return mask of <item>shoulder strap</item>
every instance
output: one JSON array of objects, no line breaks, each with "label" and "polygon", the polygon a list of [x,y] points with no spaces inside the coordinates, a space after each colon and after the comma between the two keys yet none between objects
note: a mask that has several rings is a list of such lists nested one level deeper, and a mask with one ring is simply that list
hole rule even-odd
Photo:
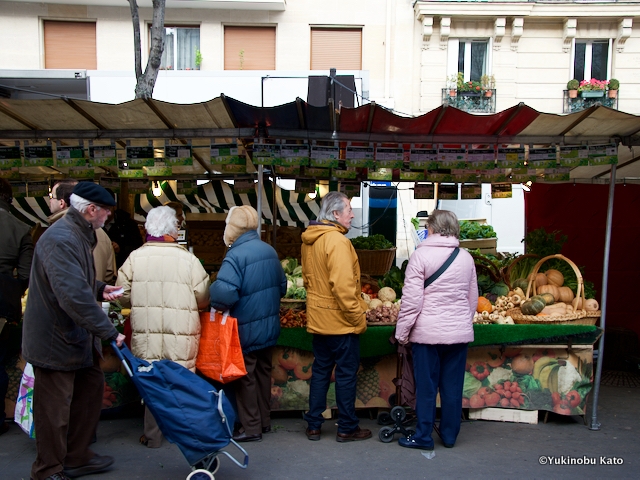
[{"label": "shoulder strap", "polygon": [[426,288],[438,278],[448,268],[458,255],[459,251],[459,247],[456,247],[441,267],[424,281],[424,288]]}]

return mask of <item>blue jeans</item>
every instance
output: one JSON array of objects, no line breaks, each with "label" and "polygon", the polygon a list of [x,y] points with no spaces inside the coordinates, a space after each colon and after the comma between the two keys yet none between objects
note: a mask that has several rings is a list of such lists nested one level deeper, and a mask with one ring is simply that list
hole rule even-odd
[{"label": "blue jeans", "polygon": [[426,344],[412,344],[412,349],[416,390],[416,410],[417,420],[416,433],[413,438],[421,445],[431,448],[435,445],[431,435],[436,415],[436,397],[439,389],[441,406],[440,433],[443,443],[451,445],[455,444],[460,429],[462,404],[462,395],[468,343],[447,345],[443,344],[430,345]]},{"label": "blue jeans", "polygon": [[338,433],[351,433],[357,429],[359,423],[355,409],[357,374],[360,363],[360,351],[359,336],[355,334],[335,335],[323,335],[313,334],[313,352],[315,358],[312,367],[312,375],[310,385],[309,410],[304,417],[310,430],[319,430],[324,420],[322,413],[327,409],[327,394],[334,365],[336,366],[335,377],[336,402],[339,411],[338,420]]}]

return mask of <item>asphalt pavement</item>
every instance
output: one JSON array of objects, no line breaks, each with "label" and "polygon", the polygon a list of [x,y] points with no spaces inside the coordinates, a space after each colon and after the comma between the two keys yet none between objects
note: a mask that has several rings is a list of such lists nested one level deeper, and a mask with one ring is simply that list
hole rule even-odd
[{"label": "asphalt pavement", "polygon": [[[464,421],[456,446],[447,450],[436,436],[435,457],[429,460],[420,451],[400,447],[397,442],[383,443],[376,437],[380,427],[373,416],[374,411],[361,410],[361,427],[373,429],[374,437],[368,440],[350,443],[337,443],[335,420],[324,422],[321,441],[309,442],[304,433],[306,425],[302,418],[302,412],[286,412],[274,413],[271,433],[263,435],[263,441],[242,444],[249,454],[249,467],[243,470],[223,456],[215,479],[308,479],[469,478],[638,478],[640,465],[640,388],[601,386],[598,413],[601,430],[594,431],[585,426],[582,417],[567,417],[549,413],[547,424],[543,423],[545,412],[540,412],[539,423],[535,425],[489,421]],[[116,461],[110,471],[82,478],[97,480],[133,479],[174,480],[185,479],[192,470],[176,446],[165,441],[160,449],[149,449],[137,443],[142,431],[141,409],[101,419],[94,449],[98,454],[115,456]],[[12,424],[9,432],[0,437],[0,479],[28,480],[31,464],[35,457],[35,442],[27,437],[16,424]],[[240,452],[231,445],[225,449],[240,458]]]}]

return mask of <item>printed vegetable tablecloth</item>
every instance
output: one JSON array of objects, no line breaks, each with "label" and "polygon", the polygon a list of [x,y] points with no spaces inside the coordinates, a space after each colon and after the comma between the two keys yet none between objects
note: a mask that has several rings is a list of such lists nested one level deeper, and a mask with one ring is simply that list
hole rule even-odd
[{"label": "printed vegetable tablecloth", "polygon": [[[474,325],[475,339],[468,352],[462,407],[467,408],[497,407],[530,410],[547,410],[566,415],[584,415],[587,396],[592,387],[593,365],[593,344],[600,336],[601,330],[595,326],[575,325]],[[312,336],[303,328],[283,329],[273,353],[273,380],[271,406],[273,410],[303,410],[308,409],[309,381],[313,370]],[[361,366],[357,377],[356,408],[370,407],[389,408],[394,404],[396,367],[395,346],[388,341],[394,330],[394,326],[374,326],[361,336]],[[335,385],[332,381],[327,398],[327,408],[335,408]]]}]

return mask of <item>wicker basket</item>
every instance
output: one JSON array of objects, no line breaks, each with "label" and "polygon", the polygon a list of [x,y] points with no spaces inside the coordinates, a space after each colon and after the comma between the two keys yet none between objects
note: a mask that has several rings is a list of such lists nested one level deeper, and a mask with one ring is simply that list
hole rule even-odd
[{"label": "wicker basket", "polygon": [[280,301],[281,307],[285,307],[288,309],[302,310],[306,310],[306,300],[302,299],[292,299],[282,298]]},{"label": "wicker basket", "polygon": [[523,254],[525,255],[520,255],[516,257],[511,261],[507,267],[503,268],[503,272],[502,272],[505,283],[512,288],[514,279],[511,278],[511,274],[514,266],[524,259],[530,258],[534,258],[539,259],[539,255],[531,254]]},{"label": "wicker basket", "polygon": [[393,263],[396,251],[396,247],[388,249],[374,250],[355,250],[358,257],[361,273],[369,275],[378,276],[383,275],[389,271]]},{"label": "wicker basket", "polygon": [[[523,314],[520,308],[518,307],[507,311],[507,315],[512,317],[515,324],[552,324],[556,325],[561,324],[582,324],[591,325],[595,324],[595,317],[586,317],[587,312],[584,310],[577,311],[571,314],[541,317],[536,315],[527,315]],[[571,266],[575,273],[577,278],[577,287],[576,296],[581,296],[584,305],[585,300],[583,278],[579,269],[572,261],[560,254],[545,257],[539,260],[534,267],[530,275],[529,282],[525,296],[526,301],[538,293],[536,291],[535,277],[543,263],[552,258],[563,260],[567,262]]]}]

